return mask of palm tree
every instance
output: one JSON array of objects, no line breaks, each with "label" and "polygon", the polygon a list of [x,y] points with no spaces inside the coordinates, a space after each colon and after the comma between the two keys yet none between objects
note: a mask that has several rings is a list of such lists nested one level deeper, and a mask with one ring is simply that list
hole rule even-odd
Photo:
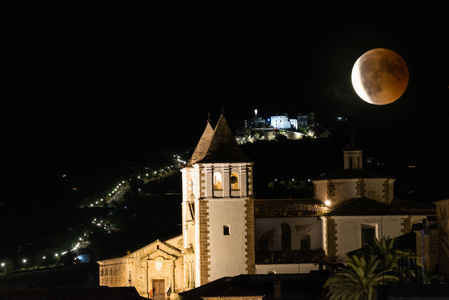
[{"label": "palm tree", "polygon": [[380,268],[384,270],[387,269],[397,269],[397,264],[402,252],[396,248],[395,240],[388,237],[383,236],[380,241],[374,237],[373,239],[373,243],[367,244],[367,251],[372,254],[378,257],[381,261]]},{"label": "palm tree", "polygon": [[405,271],[398,267],[402,260],[404,264],[404,259],[407,261],[414,261],[418,267],[423,267],[415,253],[409,250],[401,250],[397,248],[396,241],[394,238],[392,239],[388,237],[382,237],[380,241],[374,236],[373,243],[367,244],[366,252],[376,256],[381,262],[378,267],[378,270],[388,270],[390,269],[396,272],[401,271],[400,277],[415,277],[416,275],[413,269],[408,269],[405,275]]},{"label": "palm tree", "polygon": [[330,300],[335,300],[339,299],[348,300],[369,300],[373,299],[374,289],[375,286],[398,281],[398,277],[391,274],[392,269],[387,269],[382,271],[378,271],[379,264],[381,264],[381,260],[374,255],[365,253],[363,253],[360,258],[356,255],[347,258],[347,265],[343,268],[338,268],[336,272],[325,283],[324,287],[329,287],[330,290],[328,294]]}]

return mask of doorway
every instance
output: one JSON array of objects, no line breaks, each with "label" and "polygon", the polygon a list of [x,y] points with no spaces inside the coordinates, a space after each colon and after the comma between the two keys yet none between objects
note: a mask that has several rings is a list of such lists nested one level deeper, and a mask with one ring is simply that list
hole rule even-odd
[{"label": "doorway", "polygon": [[153,279],[152,284],[153,282],[153,299],[164,299],[166,298],[165,287],[165,279]]}]

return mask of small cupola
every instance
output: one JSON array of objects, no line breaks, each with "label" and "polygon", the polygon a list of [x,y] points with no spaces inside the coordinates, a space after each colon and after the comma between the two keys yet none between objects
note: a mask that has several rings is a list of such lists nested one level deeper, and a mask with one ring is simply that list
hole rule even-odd
[{"label": "small cupola", "polygon": [[351,143],[346,146],[344,150],[344,169],[363,169],[362,162],[362,150],[355,146],[355,145],[352,139]]}]

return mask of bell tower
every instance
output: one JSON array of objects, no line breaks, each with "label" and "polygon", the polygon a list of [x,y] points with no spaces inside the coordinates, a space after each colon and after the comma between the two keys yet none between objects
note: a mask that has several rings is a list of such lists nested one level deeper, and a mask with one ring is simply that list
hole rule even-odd
[{"label": "bell tower", "polygon": [[362,158],[362,150],[352,145],[348,145],[344,150],[344,169],[363,169]]},{"label": "bell tower", "polygon": [[253,173],[253,162],[246,158],[237,143],[223,115],[222,114],[214,130],[208,124],[187,166],[182,170],[183,188],[183,227],[184,247],[186,252],[187,266],[190,262],[194,274],[189,274],[194,280],[195,287],[225,276],[233,276],[241,274],[251,274],[255,272],[254,222]]}]

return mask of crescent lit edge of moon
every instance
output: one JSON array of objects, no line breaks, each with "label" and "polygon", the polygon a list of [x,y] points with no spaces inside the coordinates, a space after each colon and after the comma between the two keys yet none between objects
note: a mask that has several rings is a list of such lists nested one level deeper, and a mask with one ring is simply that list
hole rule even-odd
[{"label": "crescent lit edge of moon", "polygon": [[364,100],[364,101],[369,103],[371,104],[375,104],[370,99],[363,86],[360,71],[360,67],[359,67],[362,56],[357,59],[357,60],[353,67],[351,75],[351,79],[353,87],[358,96]]}]

